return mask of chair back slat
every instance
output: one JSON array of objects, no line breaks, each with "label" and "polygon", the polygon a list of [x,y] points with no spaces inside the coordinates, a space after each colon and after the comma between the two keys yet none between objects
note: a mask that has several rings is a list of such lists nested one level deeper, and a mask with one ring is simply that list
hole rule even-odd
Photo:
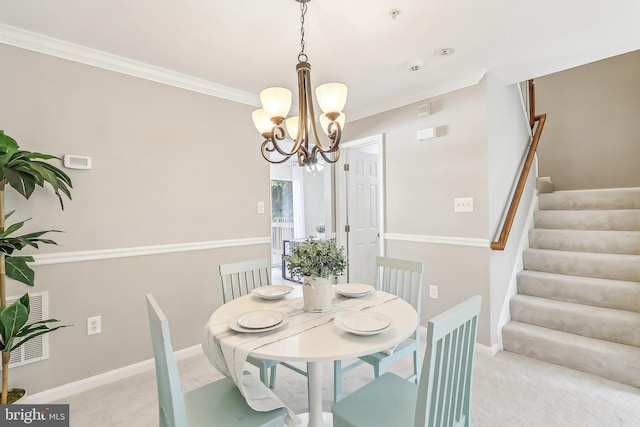
[{"label": "chair back slat", "polygon": [[481,296],[475,296],[428,321],[427,346],[418,391],[415,426],[439,426],[446,427],[469,426],[471,386],[478,317],[481,306]]},{"label": "chair back slat", "polygon": [[226,264],[220,264],[219,269],[222,282],[223,296],[224,303],[239,297],[249,294],[255,289],[262,286],[271,285],[271,261],[267,258],[259,259]]},{"label": "chair back slat", "polygon": [[376,259],[376,289],[396,295],[402,298],[411,304],[418,314],[418,325],[420,317],[420,306],[422,287],[423,263],[421,262],[383,257],[378,256]]},{"label": "chair back slat", "polygon": [[179,373],[171,343],[168,321],[164,313],[150,293],[146,295],[156,371],[159,408],[160,427],[172,426],[187,427],[186,411]]}]

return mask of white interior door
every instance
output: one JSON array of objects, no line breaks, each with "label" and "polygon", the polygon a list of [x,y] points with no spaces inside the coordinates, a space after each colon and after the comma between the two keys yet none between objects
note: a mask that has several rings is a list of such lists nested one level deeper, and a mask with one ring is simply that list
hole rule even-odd
[{"label": "white interior door", "polygon": [[339,176],[337,180],[338,189],[337,194],[338,213],[339,241],[346,248],[349,261],[346,279],[350,282],[367,283],[373,284],[375,280],[375,256],[383,254],[382,238],[383,232],[383,204],[382,195],[383,171],[381,155],[382,149],[382,135],[378,136],[345,144],[342,148],[341,165],[336,169]]}]

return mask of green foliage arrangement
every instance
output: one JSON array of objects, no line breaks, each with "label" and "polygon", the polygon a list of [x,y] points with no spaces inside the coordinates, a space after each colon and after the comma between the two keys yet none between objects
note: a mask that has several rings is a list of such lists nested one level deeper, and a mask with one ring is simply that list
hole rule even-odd
[{"label": "green foliage arrangement", "polygon": [[17,222],[5,229],[5,219],[11,216],[13,211],[5,215],[4,208],[4,192],[7,184],[28,200],[37,187],[44,187],[46,183],[51,187],[58,198],[62,209],[64,209],[63,194],[71,200],[70,189],[72,185],[70,178],[60,169],[46,162],[46,160],[61,159],[52,155],[20,150],[17,142],[0,129],[0,349],[2,356],[2,390],[0,396],[0,404],[8,404],[8,368],[11,352],[35,337],[54,331],[64,326],[50,328],[47,324],[59,321],[54,318],[27,324],[30,311],[30,301],[27,293],[8,307],[6,299],[6,276],[30,286],[34,285],[35,274],[28,264],[34,260],[32,256],[21,256],[14,254],[27,246],[38,248],[38,244],[56,244],[53,240],[42,238],[44,234],[58,230],[39,231],[17,236],[13,235],[23,227],[26,221]]},{"label": "green foliage arrangement", "polygon": [[292,277],[300,277],[304,276],[328,278],[342,275],[346,267],[346,260],[343,247],[337,247],[335,239],[319,240],[308,238],[308,239],[292,247],[291,254],[285,258],[289,272]]},{"label": "green foliage arrangement", "polygon": [[9,352],[16,349],[37,336],[51,332],[68,325],[62,325],[52,328],[47,325],[47,323],[59,322],[57,319],[48,319],[27,324],[30,311],[30,300],[28,294],[24,294],[21,298],[15,301],[10,305],[4,308],[0,308],[0,325],[1,329],[0,334],[0,350],[3,352]]},{"label": "green foliage arrangement", "polygon": [[324,233],[325,231],[325,225],[323,224],[317,224],[315,227],[316,232],[320,233]]}]

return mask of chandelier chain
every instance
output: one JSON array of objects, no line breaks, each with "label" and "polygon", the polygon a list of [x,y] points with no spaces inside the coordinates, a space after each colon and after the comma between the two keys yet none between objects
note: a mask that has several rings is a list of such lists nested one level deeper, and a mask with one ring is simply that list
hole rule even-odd
[{"label": "chandelier chain", "polygon": [[306,1],[300,1],[301,18],[300,19],[301,25],[300,29],[301,39],[301,50],[298,56],[298,62],[307,62],[308,58],[305,52],[305,16],[307,12],[307,6]]}]

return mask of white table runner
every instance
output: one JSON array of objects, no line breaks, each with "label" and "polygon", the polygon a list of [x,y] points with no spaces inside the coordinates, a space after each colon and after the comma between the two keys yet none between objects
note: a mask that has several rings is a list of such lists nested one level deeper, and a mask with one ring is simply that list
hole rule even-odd
[{"label": "white table runner", "polygon": [[[398,298],[394,295],[377,291],[372,294],[361,298],[338,298],[333,300],[332,309],[326,313],[310,313],[303,310],[303,298],[282,301],[277,304],[270,304],[268,309],[274,309],[286,313],[289,317],[287,324],[281,328],[272,331],[260,333],[245,333],[233,331],[228,326],[228,322],[235,316],[219,316],[213,315],[205,327],[202,347],[205,353],[212,364],[222,373],[233,381],[237,385],[250,407],[259,411],[267,411],[286,406],[275,394],[260,382],[251,380],[251,377],[243,374],[245,362],[250,352],[262,346],[278,341],[332,321],[337,314],[346,310],[361,310],[366,308],[373,307]],[[287,407],[288,415],[286,421],[286,426],[293,426],[299,424],[298,417]]]}]

